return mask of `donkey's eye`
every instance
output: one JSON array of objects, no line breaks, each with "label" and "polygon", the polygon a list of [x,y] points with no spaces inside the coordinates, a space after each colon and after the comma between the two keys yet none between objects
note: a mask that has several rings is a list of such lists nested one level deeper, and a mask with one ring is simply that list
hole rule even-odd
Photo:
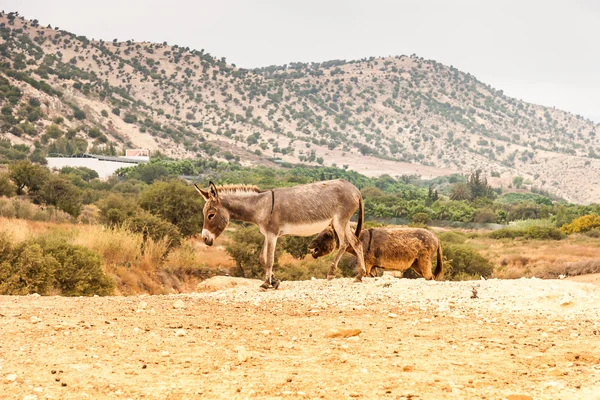
[{"label": "donkey's eye", "polygon": [[210,213],[208,216],[208,220],[212,220],[215,216],[215,213]]}]

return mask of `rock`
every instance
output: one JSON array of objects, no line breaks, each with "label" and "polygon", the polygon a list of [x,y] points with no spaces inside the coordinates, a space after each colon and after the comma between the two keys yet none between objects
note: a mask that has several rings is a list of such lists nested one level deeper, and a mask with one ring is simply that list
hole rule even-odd
[{"label": "rock", "polygon": [[346,338],[354,336],[359,336],[362,331],[359,329],[331,329],[323,336],[326,338]]},{"label": "rock", "polygon": [[178,300],[173,303],[173,308],[176,309],[181,309],[185,308],[185,305],[183,301],[182,300]]},{"label": "rock", "polygon": [[10,382],[14,382],[17,378],[17,375],[15,374],[10,374],[6,376],[6,380]]},{"label": "rock", "polygon": [[175,335],[179,337],[185,336],[186,335],[186,331],[183,329],[178,329],[175,331]]},{"label": "rock", "polygon": [[402,368],[403,373],[404,372],[410,372],[414,371],[414,366],[410,365],[407,365]]},{"label": "rock", "polygon": [[573,300],[570,295],[565,295],[561,300],[559,304],[562,307],[566,307],[570,306],[574,304]]},{"label": "rock", "polygon": [[241,346],[237,348],[237,354],[238,360],[239,362],[243,362],[247,361],[248,357],[247,351],[246,350],[244,346]]},{"label": "rock", "polygon": [[393,313],[389,313],[387,316],[390,318],[397,318],[397,314]]},{"label": "rock", "polygon": [[36,324],[42,321],[39,317],[33,316],[30,318],[30,322],[34,324]]}]

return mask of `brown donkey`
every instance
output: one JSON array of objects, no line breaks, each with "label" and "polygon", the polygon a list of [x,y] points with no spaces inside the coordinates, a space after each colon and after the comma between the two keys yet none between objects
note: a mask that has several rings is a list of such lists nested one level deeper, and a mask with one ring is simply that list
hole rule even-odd
[{"label": "brown donkey", "polygon": [[[364,251],[364,258],[367,268],[367,275],[373,276],[371,268],[379,267],[391,270],[404,271],[412,267],[415,271],[428,280],[439,279],[443,272],[442,248],[438,238],[431,232],[425,229],[417,228],[370,228],[361,232],[360,237]],[[328,227],[318,235],[311,243],[309,248],[314,258],[324,256],[332,252],[336,246],[336,237],[333,229]],[[437,253],[437,265],[433,276],[431,270],[431,265]],[[345,249],[348,253],[355,254],[350,247]]]},{"label": "brown donkey", "polygon": [[[339,238],[341,246],[331,265],[327,279],[332,279],[335,275],[337,265],[345,250],[349,246],[353,249],[358,259],[360,269],[355,280],[360,281],[366,272],[364,263],[362,243],[358,239],[363,224],[364,207],[360,191],[349,182],[339,179],[265,191],[261,191],[256,186],[236,185],[216,187],[211,181],[207,192],[194,185],[196,189],[206,201],[204,208],[204,221],[202,237],[206,245],[212,246],[213,242],[226,228],[230,219],[239,220],[256,224],[265,238],[264,246],[259,260],[264,267],[266,278],[261,288],[278,287],[280,282],[272,278],[275,248],[278,238],[285,235],[306,236],[317,234],[331,224]],[[359,209],[357,228],[353,233],[350,223],[350,217]]]}]

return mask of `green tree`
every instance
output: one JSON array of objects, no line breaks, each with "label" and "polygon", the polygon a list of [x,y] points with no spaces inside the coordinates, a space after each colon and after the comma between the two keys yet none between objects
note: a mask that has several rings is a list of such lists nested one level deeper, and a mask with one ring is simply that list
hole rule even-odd
[{"label": "green tree", "polygon": [[120,194],[115,194],[111,193],[97,202],[97,206],[99,207],[101,219],[103,223],[109,226],[120,226],[129,218],[135,215],[140,210],[134,198],[124,196]]},{"label": "green tree", "polygon": [[520,176],[515,176],[513,179],[513,184],[516,188],[520,188],[522,185],[524,181],[524,178]]},{"label": "green tree", "polygon": [[148,184],[151,184],[157,180],[172,175],[167,167],[158,163],[144,163],[146,164],[141,164],[134,168],[128,170],[127,175],[128,178],[138,179]]},{"label": "green tree", "polygon": [[50,174],[48,169],[42,166],[32,163],[28,160],[20,160],[9,165],[9,175],[10,177],[17,187],[17,194],[23,194],[23,191],[26,187],[29,194],[33,194],[39,190]]},{"label": "green tree", "polygon": [[62,210],[75,217],[79,216],[82,204],[81,193],[79,189],[66,179],[55,175],[50,175],[41,187],[36,196],[36,200],[49,205],[53,205]]},{"label": "green tree", "polygon": [[0,196],[2,196],[11,197],[15,195],[16,191],[16,187],[11,181],[7,173],[3,173],[1,174],[0,175]]},{"label": "green tree", "polygon": [[486,177],[481,178],[481,170],[478,170],[471,174],[467,181],[467,184],[471,192],[471,199],[484,198],[494,198],[495,193],[491,187],[488,183]]},{"label": "green tree", "polygon": [[198,194],[193,187],[187,185],[180,181],[156,182],[147,188],[140,196],[139,204],[142,208],[155,215],[160,217],[178,227],[183,236],[191,236],[200,232],[202,228],[203,218],[203,211],[204,201]]},{"label": "green tree", "polygon": [[284,238],[280,238],[281,246],[283,250],[297,259],[302,259],[309,253],[308,249],[311,242],[315,236],[311,236],[304,237],[298,236],[288,236]]},{"label": "green tree", "polygon": [[464,183],[457,183],[452,186],[450,194],[450,198],[453,200],[471,200],[472,196],[471,190],[468,184]]}]

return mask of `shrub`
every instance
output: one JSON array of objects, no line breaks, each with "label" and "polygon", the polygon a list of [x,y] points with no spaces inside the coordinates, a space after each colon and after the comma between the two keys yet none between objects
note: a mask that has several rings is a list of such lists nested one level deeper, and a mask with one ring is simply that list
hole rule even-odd
[{"label": "shrub", "polygon": [[420,213],[416,213],[413,215],[411,221],[412,219],[413,224],[427,224],[430,220],[429,216],[428,214],[423,212],[418,212]]},{"label": "shrub", "polygon": [[60,267],[54,271],[54,277],[57,287],[62,295],[71,296],[109,295],[113,293],[114,289],[114,284],[112,280],[103,273],[102,266],[102,260],[98,254],[89,249],[82,246],[73,245],[68,243],[62,237],[51,234],[38,237],[34,242],[44,249],[45,253],[51,256],[59,263]]},{"label": "shrub", "polygon": [[[0,262],[0,294],[7,295],[23,295],[33,293],[37,293],[43,295],[50,294],[55,282],[54,275],[61,267],[59,264],[52,256],[45,254],[42,248],[39,244],[31,243],[22,243],[12,250],[5,248],[5,259]],[[6,243],[6,237],[2,240]]]},{"label": "shrub", "polygon": [[473,221],[477,223],[493,223],[497,221],[497,216],[495,212],[491,209],[487,208],[482,208],[484,209],[480,209],[475,212],[473,217]]},{"label": "shrub", "polygon": [[79,215],[82,203],[80,190],[68,181],[55,175],[50,175],[46,182],[41,187],[36,196],[37,200],[49,205],[53,205],[75,217]]},{"label": "shrub", "polygon": [[[239,228],[229,236],[231,241],[225,245],[226,252],[235,260],[237,270],[233,272],[235,275],[250,278],[255,278],[264,279],[264,269],[260,262],[260,256],[264,242],[264,237],[259,231],[258,227],[254,226]],[[278,260],[281,254],[281,246],[276,246],[274,266],[278,266]]]},{"label": "shrub", "polygon": [[528,239],[553,240],[561,240],[566,238],[566,235],[559,229],[555,227],[533,226],[525,229],[525,238]]},{"label": "shrub", "polygon": [[280,266],[275,274],[278,279],[285,281],[310,280],[313,277],[319,278],[323,278],[327,276],[330,266],[330,260],[327,258],[321,258],[317,259],[305,259],[298,263],[287,263]]},{"label": "shrub", "polygon": [[15,195],[16,191],[16,187],[12,182],[9,177],[8,174],[3,173],[1,174],[0,175],[0,196],[2,196],[11,197]]},{"label": "shrub", "polygon": [[28,160],[20,160],[9,165],[9,175],[10,177],[17,187],[17,194],[21,194],[26,187],[30,195],[38,191],[46,180],[49,175],[48,169],[37,164],[33,164]]},{"label": "shrub", "polygon": [[86,167],[72,167],[68,166],[64,167],[60,170],[60,174],[73,175],[79,176],[83,180],[87,182],[91,181],[93,179],[99,178],[99,174],[96,171]]},{"label": "shrub", "polygon": [[179,229],[174,225],[163,219],[151,214],[148,212],[140,210],[137,213],[125,220],[125,228],[136,233],[142,233],[145,242],[149,238],[155,241],[158,241],[167,238],[170,247],[175,247],[179,245],[181,240],[181,235]]},{"label": "shrub", "polygon": [[204,201],[194,188],[179,181],[171,181],[169,182],[161,182],[155,183],[146,189],[140,196],[139,205],[147,211],[169,222],[177,227],[183,236],[191,236],[201,231],[203,220],[203,211]]},{"label": "shrub", "polygon": [[575,219],[571,223],[563,225],[561,228],[562,231],[568,234],[586,232],[595,229],[600,228],[600,216],[591,214],[588,214]]},{"label": "shrub", "polygon": [[100,214],[100,210],[98,206],[91,204],[87,204],[89,205],[84,205],[78,217],[77,222],[84,224],[99,224],[101,219]]},{"label": "shrub", "polygon": [[490,277],[494,268],[491,262],[486,258],[477,252],[463,245],[448,245],[443,247],[445,261],[444,262],[444,277],[448,280],[459,280],[480,279],[480,277]]},{"label": "shrub", "polygon": [[494,239],[517,238],[545,240],[563,240],[566,236],[562,231],[555,227],[541,226],[530,226],[523,228],[513,228],[515,227],[505,228],[491,232],[490,237]]},{"label": "shrub", "polygon": [[152,184],[153,182],[165,177],[172,175],[168,168],[163,165],[155,163],[144,163],[146,164],[141,164],[136,167],[127,170],[127,178],[140,180],[148,184]]},{"label": "shrub", "polygon": [[598,229],[593,229],[583,233],[587,236],[593,238],[600,238],[600,230]]},{"label": "shrub", "polygon": [[467,239],[466,235],[463,234],[459,232],[451,231],[447,231],[438,234],[438,239],[445,244],[445,243],[454,244],[461,244],[465,243]]},{"label": "shrub", "polygon": [[55,222],[57,223],[72,222],[73,218],[68,214],[51,206],[45,207],[43,210],[40,206],[32,204],[29,200],[17,198],[10,199],[0,198],[0,217],[15,218],[38,221]]},{"label": "shrub", "polygon": [[86,115],[84,111],[78,108],[74,108],[74,112],[73,116],[78,120],[84,120],[86,117]]},{"label": "shrub", "polygon": [[110,194],[96,203],[100,210],[100,215],[102,223],[112,227],[116,226],[120,226],[124,223],[126,219],[132,216],[138,212],[139,208],[134,199],[118,194]]},{"label": "shrub", "polygon": [[303,259],[308,253],[308,248],[311,242],[315,238],[314,234],[313,236],[304,237],[296,236],[288,236],[284,238],[280,238],[281,245],[283,250],[297,259]]},{"label": "shrub", "polygon": [[133,114],[129,113],[127,113],[124,117],[123,119],[125,123],[129,123],[129,124],[137,122],[137,116]]}]

